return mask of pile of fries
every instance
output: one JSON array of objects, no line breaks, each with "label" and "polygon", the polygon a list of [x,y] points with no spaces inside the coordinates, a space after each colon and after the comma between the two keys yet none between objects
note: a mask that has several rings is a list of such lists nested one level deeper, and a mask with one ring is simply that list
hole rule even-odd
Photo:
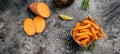
[{"label": "pile of fries", "polygon": [[72,32],[72,36],[76,42],[84,47],[85,47],[90,43],[94,41],[96,41],[100,39],[102,37],[103,38],[107,38],[107,37],[103,31],[101,27],[100,29],[100,26],[94,21],[90,15],[86,18],[86,19],[81,22],[77,22],[76,26],[73,28]]}]

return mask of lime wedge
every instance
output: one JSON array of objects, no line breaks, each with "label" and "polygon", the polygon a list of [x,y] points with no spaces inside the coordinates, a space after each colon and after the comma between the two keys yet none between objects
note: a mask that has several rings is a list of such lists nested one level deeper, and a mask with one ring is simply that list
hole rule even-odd
[{"label": "lime wedge", "polygon": [[60,17],[61,18],[65,20],[72,20],[74,18],[66,15],[61,14]]}]

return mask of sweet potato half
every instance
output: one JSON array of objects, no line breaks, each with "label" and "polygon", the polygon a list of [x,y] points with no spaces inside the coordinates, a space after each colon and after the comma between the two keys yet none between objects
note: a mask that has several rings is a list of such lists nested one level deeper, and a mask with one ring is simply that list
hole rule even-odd
[{"label": "sweet potato half", "polygon": [[32,19],[30,18],[26,18],[24,21],[24,25],[23,26],[24,30],[27,34],[27,35],[31,36],[35,34],[35,25]]},{"label": "sweet potato half", "polygon": [[37,33],[41,33],[45,28],[46,23],[43,17],[37,16],[33,19],[33,20],[35,24],[36,32]]},{"label": "sweet potato half", "polygon": [[31,3],[29,6],[29,9],[34,13],[37,15],[47,18],[50,16],[50,10],[47,4],[46,4],[42,2],[33,2],[35,3]]}]

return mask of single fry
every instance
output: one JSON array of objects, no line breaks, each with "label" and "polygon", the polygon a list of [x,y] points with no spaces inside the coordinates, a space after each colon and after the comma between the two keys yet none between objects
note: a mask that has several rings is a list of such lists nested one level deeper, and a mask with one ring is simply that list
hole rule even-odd
[{"label": "single fry", "polygon": [[88,24],[87,24],[83,26],[81,26],[72,30],[75,30],[73,31],[77,30],[89,28],[91,25],[89,22]]},{"label": "single fry", "polygon": [[92,36],[92,33],[88,32],[84,32],[82,33],[78,33],[76,34],[77,38],[79,36],[85,35],[89,35]]},{"label": "single fry", "polygon": [[97,30],[99,30],[100,29],[98,25],[89,20],[84,20],[83,23],[91,23],[92,26]]},{"label": "single fry", "polygon": [[87,46],[87,43],[86,44],[85,42],[80,44],[85,47]]},{"label": "single fry", "polygon": [[80,32],[90,32],[89,29],[82,29],[84,30],[80,30]]},{"label": "single fry", "polygon": [[86,38],[90,39],[90,36],[88,35],[81,35],[83,36],[78,36],[80,37],[76,38],[77,41],[78,39],[78,41]]},{"label": "single fry", "polygon": [[85,48],[86,46],[86,45],[91,41],[87,38],[85,39],[80,41],[80,44],[84,46]]},{"label": "single fry", "polygon": [[96,32],[94,28],[92,26],[91,28],[91,33],[92,33],[95,40],[98,40],[99,38],[96,34]]},{"label": "single fry", "polygon": [[76,27],[74,28],[78,28],[80,26],[80,22],[77,22]]},{"label": "single fry", "polygon": [[75,39],[77,33],[79,32],[77,31],[71,32],[74,34],[72,34]]},{"label": "single fry", "polygon": [[85,25],[85,24],[81,22],[80,25],[81,26]]}]

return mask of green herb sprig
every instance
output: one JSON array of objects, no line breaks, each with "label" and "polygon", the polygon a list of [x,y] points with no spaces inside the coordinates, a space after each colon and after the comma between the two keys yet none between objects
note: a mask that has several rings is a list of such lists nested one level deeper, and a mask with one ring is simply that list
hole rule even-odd
[{"label": "green herb sprig", "polygon": [[82,50],[84,51],[88,51],[92,53],[96,44],[94,43],[97,41],[95,41],[87,47]]},{"label": "green herb sprig", "polygon": [[89,51],[92,53],[96,44],[95,43],[94,41],[88,48],[88,52]]},{"label": "green herb sprig", "polygon": [[91,0],[83,0],[81,5],[82,7],[82,9],[87,10],[89,9],[89,1]]}]

